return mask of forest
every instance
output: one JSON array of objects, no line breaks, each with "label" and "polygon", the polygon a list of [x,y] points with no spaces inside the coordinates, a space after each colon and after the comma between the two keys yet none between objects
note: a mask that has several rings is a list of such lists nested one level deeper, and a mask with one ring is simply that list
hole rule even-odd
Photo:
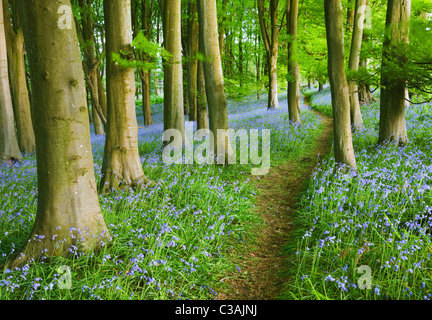
[{"label": "forest", "polygon": [[[0,300],[318,300],[431,300],[432,287],[432,0],[0,0]],[[245,315],[256,312],[256,307],[224,308],[219,313]]]}]

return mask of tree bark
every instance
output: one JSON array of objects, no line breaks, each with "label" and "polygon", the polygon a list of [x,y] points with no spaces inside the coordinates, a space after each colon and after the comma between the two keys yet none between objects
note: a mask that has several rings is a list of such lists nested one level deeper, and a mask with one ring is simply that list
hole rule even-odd
[{"label": "tree bark", "polygon": [[386,28],[383,49],[381,81],[380,120],[379,135],[378,144],[389,143],[394,143],[402,146],[408,142],[405,114],[406,107],[405,102],[405,97],[406,79],[393,77],[389,63],[390,59],[394,63],[399,63],[401,65],[406,61],[406,57],[400,54],[398,50],[400,46],[409,43],[409,28],[411,9],[411,0],[389,0],[388,4],[386,20]]},{"label": "tree bark", "polygon": [[207,104],[205,88],[205,81],[203,68],[202,61],[198,61],[197,82],[197,92],[198,90],[197,99],[197,130],[204,129],[208,129],[208,123]]},{"label": "tree bark", "polygon": [[259,23],[267,55],[268,74],[269,78],[268,109],[275,109],[279,107],[278,98],[277,69],[278,52],[279,22],[279,0],[270,0],[270,19],[271,23],[270,30],[270,35],[264,19],[265,12],[263,0],[258,0],[258,9]]},{"label": "tree bark", "polygon": [[[361,49],[363,34],[363,28],[358,24],[364,20],[364,13],[360,13],[359,10],[360,7],[366,5],[366,0],[355,0],[355,16],[352,35],[351,47],[349,61],[348,66],[349,70],[354,72],[358,71],[359,67]],[[353,130],[357,131],[361,131],[365,129],[362,118],[360,107],[357,81],[349,80],[349,91],[350,109],[351,123]]]},{"label": "tree bark", "polygon": [[[183,138],[182,144],[186,143],[184,124],[184,109],[182,59],[181,28],[181,0],[171,0],[167,6],[166,1],[162,1],[161,9],[163,18],[163,27],[164,43],[166,51],[171,55],[169,61],[164,63],[164,130],[175,129],[179,131]],[[181,147],[180,145],[172,147]]]},{"label": "tree bark", "polygon": [[343,16],[341,0],[325,0],[325,17],[328,53],[328,71],[330,83],[332,101],[334,124],[334,146],[335,162],[340,165],[354,169],[357,167],[354,152],[352,140],[352,135],[350,123],[350,115],[349,92],[347,78],[345,73],[344,58]]},{"label": "tree bark", "polygon": [[197,117],[197,80],[198,62],[196,58],[196,55],[198,51],[198,36],[199,30],[197,12],[197,3],[193,0],[189,5],[189,10],[188,33],[188,53],[189,57],[188,64],[188,86],[189,116],[189,121],[196,121]]},{"label": "tree bark", "polygon": [[301,122],[299,110],[299,98],[300,100],[299,91],[299,78],[298,61],[297,36],[298,14],[298,0],[287,0],[287,20],[288,18],[287,29],[289,38],[288,47],[288,74],[290,78],[288,82],[288,106],[289,118],[291,122],[300,124]]},{"label": "tree bark", "polygon": [[12,266],[19,266],[43,255],[49,256],[68,255],[76,246],[78,251],[91,251],[101,247],[111,238],[102,215],[98,199],[94,172],[83,70],[77,35],[75,27],[63,29],[58,28],[58,10],[61,5],[71,7],[70,0],[40,0],[37,5],[28,5],[27,1],[17,0],[28,53],[33,98],[38,184],[38,199],[36,217],[29,239],[12,262]]},{"label": "tree bark", "polygon": [[6,44],[8,60],[9,71],[11,92],[17,131],[18,144],[22,153],[30,153],[35,151],[35,139],[31,113],[26,77],[24,47],[24,38],[16,8],[15,1],[12,1],[12,7],[14,14],[10,16],[8,1],[3,0],[3,9],[5,21]]},{"label": "tree bark", "polygon": [[108,110],[106,131],[106,139],[100,186],[101,192],[107,192],[113,189],[123,189],[140,187],[149,182],[143,172],[138,149],[138,127],[135,108],[135,82],[134,69],[117,65],[112,58],[112,54],[123,52],[123,58],[131,59],[133,55],[131,48],[132,38],[131,13],[130,0],[104,0],[104,9],[106,29],[107,73],[107,104]]},{"label": "tree bark", "polygon": [[[15,131],[15,122],[13,110],[12,96],[11,96],[9,79],[7,54],[6,47],[6,42],[3,13],[3,4],[0,2],[0,160],[5,161],[18,161],[22,160],[22,155],[18,145],[17,137]],[[7,0],[0,0],[5,1]]]},{"label": "tree bark", "polygon": [[225,139],[220,138],[218,130],[225,130],[226,133],[229,128],[228,123],[227,101],[226,98],[224,83],[218,40],[218,34],[217,13],[216,0],[198,0],[199,26],[199,31],[202,53],[206,59],[203,63],[203,68],[205,80],[206,95],[209,109],[209,128],[214,137],[214,151],[217,157],[219,165],[224,159],[226,165],[231,152],[231,148],[228,133]]}]

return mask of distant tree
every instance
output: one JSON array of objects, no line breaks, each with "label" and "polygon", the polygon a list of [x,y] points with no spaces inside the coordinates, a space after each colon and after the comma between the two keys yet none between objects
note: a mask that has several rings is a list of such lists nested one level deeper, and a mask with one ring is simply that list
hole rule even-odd
[{"label": "distant tree", "polygon": [[[8,62],[6,47],[6,42],[3,13],[3,3],[0,3],[0,77],[0,160],[7,161],[17,161],[22,160],[22,155],[18,145],[15,129],[15,122],[13,110],[12,100],[9,83]],[[6,1],[8,0],[1,0],[0,2]]]},{"label": "distant tree", "polygon": [[26,75],[24,43],[24,38],[17,9],[15,0],[10,0],[12,15],[10,14],[8,0],[3,0],[3,8],[5,23],[5,29],[6,37],[10,84],[16,124],[18,142],[21,152],[28,153],[35,151],[35,139],[31,113],[30,102],[26,79]]},{"label": "distant tree", "polygon": [[197,76],[197,130],[204,129],[209,129],[208,123],[207,102],[205,88],[205,80],[202,61],[198,61]]},{"label": "distant tree", "polygon": [[[355,72],[359,70],[360,55],[363,36],[363,31],[364,11],[359,10],[361,7],[366,5],[366,0],[356,0],[355,3],[355,20],[354,18],[351,46],[348,67],[351,72]],[[349,94],[350,108],[351,122],[353,130],[360,131],[364,130],[364,126],[361,113],[357,82],[351,79],[348,83],[349,83]]]},{"label": "distant tree", "polygon": [[[181,0],[159,0],[162,14],[164,46],[166,51],[170,56],[164,63],[164,130],[175,129],[179,131],[183,138],[182,143],[185,143],[184,117],[183,74],[182,62],[181,25]],[[176,139],[172,142],[175,143]]]},{"label": "distant tree", "polygon": [[108,110],[107,115],[106,136],[100,188],[101,192],[107,192],[113,189],[121,189],[133,187],[140,187],[148,182],[143,170],[138,151],[138,126],[136,117],[135,98],[135,82],[134,69],[128,66],[123,65],[114,60],[114,55],[119,55],[124,59],[129,60],[133,59],[132,41],[131,8],[130,0],[104,0],[104,8],[106,35],[107,69],[107,102]]},{"label": "distant tree", "polygon": [[279,35],[280,31],[279,22],[279,0],[270,0],[269,17],[270,28],[268,27],[266,19],[266,13],[267,11],[264,5],[264,0],[258,0],[257,4],[258,8],[259,23],[261,29],[262,37],[267,55],[268,73],[269,78],[268,101],[268,109],[275,109],[279,107],[278,98],[277,64],[278,59]]},{"label": "distant tree", "polygon": [[36,217],[29,239],[9,262],[7,267],[20,266],[44,255],[51,256],[67,255],[74,245],[80,251],[96,250],[111,238],[104,221],[98,199],[93,163],[85,86],[78,39],[75,27],[61,29],[58,24],[60,7],[71,8],[70,0],[40,0],[37,5],[28,5],[28,1],[17,0],[26,46],[28,52],[34,113],[38,185],[38,197]]},{"label": "distant tree", "polygon": [[405,100],[405,92],[407,81],[398,71],[402,69],[407,60],[405,48],[409,41],[409,29],[411,10],[411,0],[389,0],[387,10],[385,37],[383,47],[381,74],[380,118],[379,138],[378,143],[380,144],[388,142],[403,145],[407,143],[408,139],[406,127],[405,111],[406,107]]},{"label": "distant tree", "polygon": [[198,50],[199,43],[198,38],[199,28],[198,23],[198,19],[197,4],[195,0],[189,2],[188,13],[187,35],[188,59],[187,64],[188,68],[187,91],[188,95],[189,111],[189,121],[196,121],[197,117],[197,83],[198,61],[196,57]]},{"label": "distant tree", "polygon": [[96,52],[95,40],[95,32],[93,14],[94,16],[93,0],[78,0],[80,19],[76,19],[76,24],[83,54],[83,67],[88,90],[90,94],[90,98],[92,109],[92,114],[95,133],[97,135],[104,135],[104,126],[106,123],[106,114],[104,112],[102,105],[101,100],[106,98],[100,96],[106,93],[98,90],[99,85],[98,82],[99,80],[97,75],[99,66],[101,63],[104,55]]},{"label": "distant tree", "polygon": [[330,83],[334,123],[334,147],[335,161],[338,165],[342,165],[353,169],[357,168],[353,146],[350,119],[349,91],[344,62],[344,31],[342,5],[340,0],[325,0],[325,17],[327,38],[328,50],[328,72]]}]

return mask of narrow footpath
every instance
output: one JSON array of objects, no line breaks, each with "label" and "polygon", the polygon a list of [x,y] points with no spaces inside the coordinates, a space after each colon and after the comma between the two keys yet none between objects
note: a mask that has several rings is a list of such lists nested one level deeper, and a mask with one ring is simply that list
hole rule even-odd
[{"label": "narrow footpath", "polygon": [[[324,128],[323,132],[317,140],[316,145],[312,152],[300,159],[295,159],[277,167],[272,167],[269,173],[257,182],[258,187],[261,191],[257,196],[257,212],[262,218],[265,223],[257,232],[259,236],[253,242],[246,245],[242,259],[237,262],[241,270],[236,277],[226,279],[229,289],[225,292],[218,295],[217,300],[275,300],[282,294],[287,281],[284,272],[288,266],[286,261],[287,257],[283,252],[283,248],[287,245],[289,235],[293,228],[293,218],[300,195],[307,187],[309,178],[320,160],[319,156],[327,155],[331,148],[331,139],[333,131],[333,119],[320,113],[316,113],[321,117]],[[303,102],[308,105],[306,98]]]}]

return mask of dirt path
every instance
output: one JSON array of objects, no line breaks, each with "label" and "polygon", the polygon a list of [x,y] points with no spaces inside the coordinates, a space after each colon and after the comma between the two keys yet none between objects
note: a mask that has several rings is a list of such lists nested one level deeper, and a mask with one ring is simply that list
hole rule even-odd
[{"label": "dirt path", "polygon": [[300,193],[307,187],[308,180],[319,160],[317,155],[325,155],[330,151],[333,126],[333,120],[325,115],[319,114],[325,127],[323,133],[317,140],[316,146],[310,154],[299,160],[292,160],[282,165],[272,168],[268,174],[257,182],[261,191],[258,196],[257,211],[262,217],[265,223],[258,232],[259,236],[254,242],[247,245],[244,249],[244,255],[241,261],[237,261],[241,270],[235,278],[226,279],[229,285],[229,291],[218,295],[218,300],[272,300],[277,298],[282,292],[287,279],[282,275],[287,266],[286,257],[282,250],[286,246],[289,234],[293,228],[292,216],[295,211]]}]

